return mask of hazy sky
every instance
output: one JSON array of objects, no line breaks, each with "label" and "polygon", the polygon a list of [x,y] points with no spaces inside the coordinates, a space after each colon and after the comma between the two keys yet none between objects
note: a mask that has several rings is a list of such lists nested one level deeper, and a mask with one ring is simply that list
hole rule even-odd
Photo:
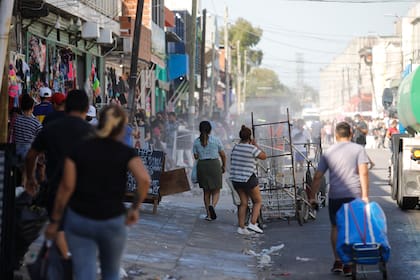
[{"label": "hazy sky", "polygon": [[394,35],[394,22],[396,18],[391,15],[405,16],[409,8],[414,5],[415,1],[406,0],[402,2],[359,4],[349,3],[333,3],[286,0],[202,0],[202,8],[206,8],[208,12],[219,15],[218,23],[222,27],[225,5],[229,10],[229,21],[234,22],[239,17],[245,18],[255,26],[262,28],[264,32],[258,47],[264,52],[263,66],[271,69],[277,72],[281,82],[293,88],[296,84],[296,53],[302,53],[304,61],[304,82],[319,89],[319,69],[344,50],[352,37],[367,35]]}]

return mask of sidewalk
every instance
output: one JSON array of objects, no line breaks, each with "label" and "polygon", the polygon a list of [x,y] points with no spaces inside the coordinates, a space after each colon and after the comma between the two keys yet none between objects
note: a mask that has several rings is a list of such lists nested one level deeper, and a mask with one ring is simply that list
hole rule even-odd
[{"label": "sidewalk", "polygon": [[218,217],[215,221],[207,221],[203,219],[204,209],[201,195],[195,195],[191,192],[183,194],[164,197],[160,204],[156,215],[151,214],[151,209],[150,205],[144,205],[142,210],[139,224],[130,228],[126,252],[123,258],[123,265],[130,279],[237,279],[257,279],[256,257],[243,253],[251,249],[255,249],[259,240],[259,236],[244,237],[236,233],[236,215],[230,194],[224,193],[216,209]]},{"label": "sidewalk", "polygon": [[[236,233],[237,226],[236,207],[232,203],[231,195],[224,189],[219,203],[216,209],[217,219],[209,222],[203,219],[204,211],[201,189],[195,188],[190,192],[164,197],[158,207],[157,214],[152,214],[152,204],[143,204],[140,214],[140,219],[137,224],[129,228],[126,249],[123,256],[122,265],[127,275],[121,279],[139,280],[190,279],[217,280],[258,279],[257,258],[246,252],[258,251],[258,245],[261,235],[243,236]],[[29,263],[33,259],[42,243],[42,236],[31,247],[26,259]],[[26,274],[26,269],[24,266],[19,273],[23,278],[18,279],[29,279]]]}]

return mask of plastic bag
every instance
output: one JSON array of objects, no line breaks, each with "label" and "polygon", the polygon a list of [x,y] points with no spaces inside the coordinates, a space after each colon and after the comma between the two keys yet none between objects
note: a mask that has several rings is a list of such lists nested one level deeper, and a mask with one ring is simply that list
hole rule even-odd
[{"label": "plastic bag", "polygon": [[48,254],[50,247],[50,245],[45,242],[44,242],[40,250],[36,259],[33,263],[27,265],[28,272],[32,280],[47,280],[48,262]]},{"label": "plastic bag", "polygon": [[40,250],[36,259],[33,263],[27,265],[28,271],[30,276],[32,280],[73,280],[73,273],[71,259],[64,259],[61,255],[60,251],[54,242],[48,240],[43,243],[43,245]]},{"label": "plastic bag", "polygon": [[15,210],[16,223],[15,224],[15,254],[14,265],[17,269],[21,264],[23,260],[24,256],[28,249],[31,243],[38,238],[43,227],[48,218],[46,209],[33,204],[33,200],[31,196],[26,192],[22,192],[19,196],[16,197],[15,204],[16,205]]},{"label": "plastic bag", "polygon": [[349,263],[353,261],[353,244],[379,244],[380,246],[381,254],[385,262],[389,259],[390,251],[390,247],[387,236],[387,227],[385,214],[377,202],[366,203],[360,199],[356,199],[351,202],[344,204],[338,211],[336,217],[338,234],[336,248],[338,254],[341,260],[345,263]]},{"label": "plastic bag", "polygon": [[193,165],[193,167],[191,173],[191,179],[192,183],[196,184],[198,183],[197,172],[197,163],[198,161],[196,160]]}]

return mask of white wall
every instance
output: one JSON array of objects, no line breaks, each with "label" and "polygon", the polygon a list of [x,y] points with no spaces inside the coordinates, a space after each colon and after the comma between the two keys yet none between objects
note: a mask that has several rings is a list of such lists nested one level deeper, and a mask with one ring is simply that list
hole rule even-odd
[{"label": "white wall", "polygon": [[[165,5],[168,9],[173,10],[187,10],[191,15],[192,13],[192,0],[165,0]],[[201,9],[202,5],[201,4],[201,0],[197,0],[197,13],[198,15],[201,14]]]}]

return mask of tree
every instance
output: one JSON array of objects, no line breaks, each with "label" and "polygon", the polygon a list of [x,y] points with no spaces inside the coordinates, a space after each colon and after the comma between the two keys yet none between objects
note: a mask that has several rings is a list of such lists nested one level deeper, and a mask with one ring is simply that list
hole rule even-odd
[{"label": "tree", "polygon": [[[260,50],[255,48],[259,42],[264,31],[261,28],[255,27],[248,21],[242,18],[238,18],[234,24],[229,28],[228,35],[229,44],[234,48],[236,48],[236,43],[239,39],[240,43],[240,52],[242,55],[244,50],[247,50],[248,54],[248,62],[253,66],[260,66],[263,56],[263,52]],[[237,65],[237,51],[233,50],[232,53],[232,65]],[[222,30],[222,38],[224,36]]]},{"label": "tree", "polygon": [[246,96],[249,97],[283,95],[285,89],[284,85],[280,83],[278,76],[273,70],[265,68],[254,68],[247,74],[247,87]]}]

